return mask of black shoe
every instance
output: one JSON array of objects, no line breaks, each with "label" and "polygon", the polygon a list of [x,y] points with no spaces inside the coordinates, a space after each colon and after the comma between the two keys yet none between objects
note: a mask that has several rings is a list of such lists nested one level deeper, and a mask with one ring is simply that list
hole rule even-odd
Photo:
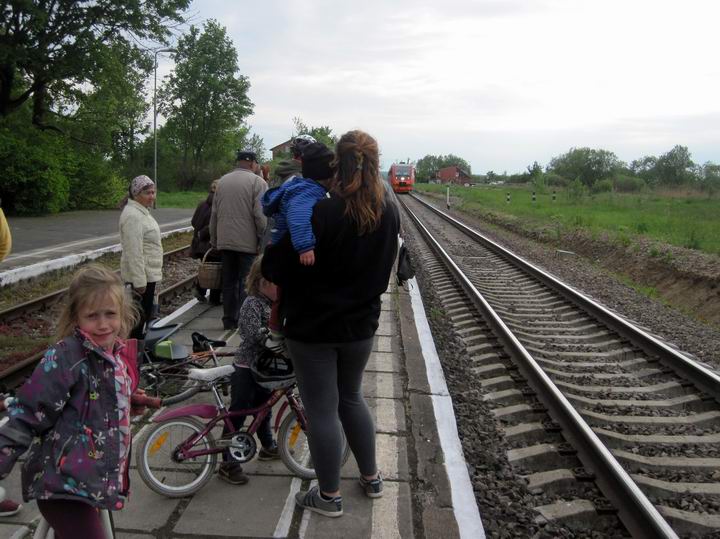
[{"label": "black shoe", "polygon": [[242,467],[239,463],[233,462],[222,462],[219,467],[218,474],[219,478],[231,484],[238,485],[242,485],[248,483],[249,479],[243,472]]},{"label": "black shoe", "polygon": [[262,446],[258,453],[258,460],[263,461],[275,460],[280,459],[280,455],[278,447],[275,442],[273,445],[267,448]]}]

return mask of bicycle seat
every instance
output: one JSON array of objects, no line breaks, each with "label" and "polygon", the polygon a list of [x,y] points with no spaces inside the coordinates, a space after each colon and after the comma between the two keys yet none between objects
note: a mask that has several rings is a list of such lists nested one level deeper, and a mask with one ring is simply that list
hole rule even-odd
[{"label": "bicycle seat", "polygon": [[166,326],[148,326],[146,330],[144,341],[146,350],[154,350],[157,343],[168,338],[171,335],[178,331],[182,324],[171,324]]},{"label": "bicycle seat", "polygon": [[202,334],[198,332],[193,332],[191,336],[193,345],[193,352],[209,351],[209,347],[218,348],[226,346],[226,341],[214,340],[209,338]]},{"label": "bicycle seat", "polygon": [[198,380],[205,382],[211,382],[223,377],[231,375],[236,368],[232,365],[226,365],[205,369],[199,369],[195,368],[189,369],[187,375],[188,379]]}]

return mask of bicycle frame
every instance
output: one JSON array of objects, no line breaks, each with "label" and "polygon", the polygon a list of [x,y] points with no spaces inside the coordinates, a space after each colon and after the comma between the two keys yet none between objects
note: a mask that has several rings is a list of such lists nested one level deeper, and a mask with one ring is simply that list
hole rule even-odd
[{"label": "bicycle frame", "polygon": [[304,431],[307,427],[307,422],[303,408],[294,392],[294,385],[287,388],[274,390],[268,400],[258,407],[233,411],[229,411],[217,391],[217,381],[210,383],[210,388],[213,393],[218,404],[195,404],[183,406],[166,411],[152,420],[157,423],[176,418],[191,416],[209,419],[201,432],[195,433],[177,447],[174,454],[180,461],[225,451],[226,447],[222,446],[212,449],[192,449],[195,444],[212,430],[218,423],[222,421],[230,437],[243,429],[235,429],[231,418],[243,416],[252,416],[253,420],[245,432],[251,436],[255,434],[262,422],[271,411],[273,406],[285,397],[285,401],[282,405],[275,419],[274,432],[278,431],[284,413],[288,406],[292,409],[297,418],[300,425]]}]

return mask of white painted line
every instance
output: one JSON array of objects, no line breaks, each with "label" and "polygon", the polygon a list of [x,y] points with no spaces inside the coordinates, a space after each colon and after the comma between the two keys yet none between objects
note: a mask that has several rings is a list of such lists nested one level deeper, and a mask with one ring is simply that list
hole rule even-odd
[{"label": "white painted line", "polygon": [[160,327],[166,325],[176,318],[185,313],[195,305],[199,303],[197,299],[194,298],[176,310],[165,317],[153,323],[153,325]]},{"label": "white painted line", "polygon": [[418,335],[426,365],[426,369],[431,393],[435,395],[449,395],[442,368],[435,347],[428,321],[425,312],[420,293],[415,278],[406,281],[412,284],[410,291],[411,303]]},{"label": "white painted line", "polygon": [[[303,514],[300,525],[298,535],[299,533],[299,539],[304,539],[306,534],[312,512],[313,511],[305,510],[303,508]],[[310,484],[310,489],[317,485],[317,480],[312,480]]]},{"label": "white painted line", "polygon": [[272,537],[277,538],[283,538],[288,536],[296,504],[295,501],[295,495],[300,489],[302,481],[299,477],[294,477],[291,482],[289,492],[281,514]]},{"label": "white painted line", "polygon": [[[94,260],[107,253],[117,252],[121,251],[121,244],[117,244],[86,252],[66,256],[61,258],[39,262],[34,264],[5,271],[0,274],[0,287],[41,275],[50,271],[71,267],[88,260]],[[173,234],[191,231],[193,227],[186,227],[163,233],[161,236],[165,237]]]},{"label": "white painted line", "polygon": [[372,526],[371,539],[399,539],[401,536],[398,526],[399,521],[398,514],[399,483],[395,482],[384,482],[383,491],[383,496],[373,500],[372,511]]},{"label": "white painted line", "polygon": [[484,539],[485,533],[473,491],[457,430],[454,412],[442,369],[432,337],[419,290],[415,278],[409,280],[411,303],[432,394],[433,407],[441,446],[445,459],[445,465],[449,478],[453,508],[461,538]]}]

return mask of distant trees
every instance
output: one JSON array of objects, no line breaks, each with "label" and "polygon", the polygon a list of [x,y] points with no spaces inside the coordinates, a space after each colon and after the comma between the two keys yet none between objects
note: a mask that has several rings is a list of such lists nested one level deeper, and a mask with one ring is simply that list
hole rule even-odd
[{"label": "distant trees", "polygon": [[572,148],[566,153],[553,158],[547,168],[547,172],[552,172],[569,180],[579,179],[586,187],[591,188],[596,182],[609,177],[621,170],[625,166],[614,153],[604,150],[599,150],[583,147],[581,148]]},{"label": "distant trees", "polygon": [[416,170],[416,179],[420,182],[426,182],[435,177],[435,174],[439,169],[451,166],[457,166],[469,174],[471,174],[471,168],[468,162],[464,159],[449,153],[448,155],[427,155],[417,161],[415,166]]}]

